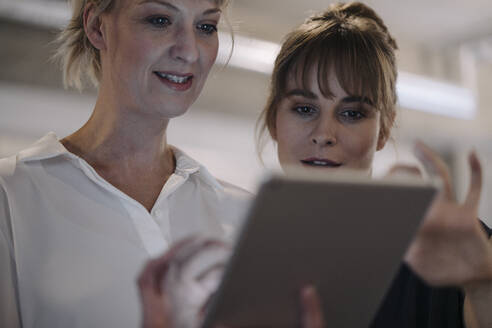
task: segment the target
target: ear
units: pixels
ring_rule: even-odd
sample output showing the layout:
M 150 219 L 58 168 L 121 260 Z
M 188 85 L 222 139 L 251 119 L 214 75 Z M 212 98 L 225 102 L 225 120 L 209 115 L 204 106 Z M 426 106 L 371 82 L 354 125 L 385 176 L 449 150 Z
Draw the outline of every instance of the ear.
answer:
M 389 135 L 389 133 L 388 132 L 384 132 L 382 128 L 379 133 L 377 144 L 377 145 L 376 151 L 383 149 L 388 139 Z
M 274 126 L 268 127 L 268 130 L 270 135 L 273 140 L 273 141 L 277 142 L 277 138 L 276 123 Z
M 89 41 L 96 49 L 101 50 L 106 48 L 105 40 L 102 31 L 101 15 L 97 16 L 95 15 L 96 8 L 93 2 L 88 2 L 84 9 L 83 17 L 84 29 L 86 34 Z

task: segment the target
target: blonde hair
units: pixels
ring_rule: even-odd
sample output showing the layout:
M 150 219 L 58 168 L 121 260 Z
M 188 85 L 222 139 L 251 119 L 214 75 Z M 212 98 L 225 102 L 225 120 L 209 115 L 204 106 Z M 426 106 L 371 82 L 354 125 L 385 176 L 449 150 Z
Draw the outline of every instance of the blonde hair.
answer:
M 286 94 L 286 82 L 291 73 L 294 77 L 301 76 L 303 87 L 309 87 L 309 72 L 318 64 L 317 78 L 320 89 L 324 96 L 331 98 L 332 94 L 328 84 L 328 76 L 333 68 L 343 90 L 370 100 L 381 113 L 381 132 L 384 137 L 388 138 L 396 115 L 396 84 L 397 74 L 395 52 L 398 48 L 396 42 L 389 32 L 382 19 L 369 7 L 359 2 L 333 4 L 325 11 L 308 18 L 306 22 L 287 35 L 275 62 L 270 84 L 270 92 L 266 105 L 257 122 L 257 144 L 260 154 L 266 142 L 265 137 L 267 129 L 271 137 L 275 137 L 277 107 Z
M 54 58 L 61 62 L 63 73 L 63 82 L 65 87 L 73 87 L 79 90 L 83 90 L 83 81 L 84 77 L 88 77 L 90 82 L 97 88 L 101 77 L 101 63 L 99 50 L 92 45 L 85 32 L 84 25 L 84 11 L 88 3 L 92 3 L 95 8 L 95 13 L 92 19 L 96 19 L 102 14 L 110 11 L 116 1 L 114 0 L 71 0 L 72 12 L 72 16 L 67 26 L 61 32 L 56 40 L 58 46 Z M 226 8 L 230 0 L 214 0 L 222 8 Z

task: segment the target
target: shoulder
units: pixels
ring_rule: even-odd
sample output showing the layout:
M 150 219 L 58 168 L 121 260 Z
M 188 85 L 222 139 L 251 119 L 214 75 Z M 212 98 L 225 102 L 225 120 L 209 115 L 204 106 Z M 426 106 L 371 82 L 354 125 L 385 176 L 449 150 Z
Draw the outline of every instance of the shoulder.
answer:
M 37 179 L 43 177 L 46 167 L 46 161 L 56 157 L 67 154 L 68 152 L 59 141 L 54 133 L 49 133 L 28 147 L 11 156 L 4 158 L 0 158 L 0 186 L 6 194 L 12 197 L 21 194 L 36 192 L 32 188 L 32 181 Z
M 242 188 L 228 182 L 218 179 L 202 164 L 178 148 L 172 146 L 176 161 L 176 172 L 177 172 L 201 181 L 202 185 L 212 190 L 221 197 L 234 198 L 251 198 L 251 193 Z
M 11 176 L 14 174 L 16 167 L 17 161 L 17 157 L 18 156 L 14 155 L 6 158 L 0 158 L 0 177 L 6 177 Z
M 253 198 L 253 194 L 245 189 L 242 188 L 231 183 L 218 179 L 216 179 L 219 185 L 221 186 L 224 193 L 232 197 L 242 198 L 247 199 Z
M 58 140 L 57 136 L 51 132 L 38 140 L 28 147 L 9 157 L 0 159 L 0 177 L 9 177 L 14 175 L 21 163 L 26 163 L 51 158 L 68 153 Z
M 206 205 L 207 211 L 220 221 L 225 231 L 227 236 L 232 236 L 235 228 L 243 221 L 251 199 L 253 195 L 244 189 L 233 184 L 216 178 L 206 167 L 177 148 L 173 147 L 176 160 L 176 170 L 177 174 L 189 177 L 190 184 L 197 193 L 197 197 L 205 201 Z

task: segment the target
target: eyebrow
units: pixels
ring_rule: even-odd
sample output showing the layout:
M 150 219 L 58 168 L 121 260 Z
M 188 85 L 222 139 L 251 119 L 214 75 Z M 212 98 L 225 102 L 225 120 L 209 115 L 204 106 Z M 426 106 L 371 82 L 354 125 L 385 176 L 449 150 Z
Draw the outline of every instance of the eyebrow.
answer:
M 310 91 L 302 89 L 295 89 L 291 90 L 286 93 L 286 97 L 297 96 L 299 96 L 314 100 L 318 99 L 318 96 L 314 93 Z
M 178 11 L 179 9 L 175 6 L 165 1 L 161 0 L 142 0 L 139 2 L 139 6 L 140 5 L 147 3 L 154 3 L 165 6 L 174 11 Z
M 318 96 L 314 93 L 308 90 L 300 89 L 295 89 L 291 90 L 286 93 L 286 97 L 297 96 L 299 96 L 313 100 L 317 100 Z M 351 95 L 348 96 L 343 98 L 340 102 L 343 103 L 364 103 L 371 106 L 374 106 L 373 102 L 368 98 L 366 97 Z
M 360 103 L 364 103 L 370 106 L 374 106 L 373 102 L 370 99 L 366 97 L 358 96 L 349 96 L 342 99 L 342 102 L 347 103 L 352 103 L 356 102 Z
M 179 11 L 179 8 L 163 0 L 142 0 L 139 2 L 139 6 L 140 5 L 147 3 L 154 3 L 165 6 L 174 11 Z M 204 11 L 203 15 L 209 15 L 222 12 L 220 8 L 212 8 L 205 11 Z

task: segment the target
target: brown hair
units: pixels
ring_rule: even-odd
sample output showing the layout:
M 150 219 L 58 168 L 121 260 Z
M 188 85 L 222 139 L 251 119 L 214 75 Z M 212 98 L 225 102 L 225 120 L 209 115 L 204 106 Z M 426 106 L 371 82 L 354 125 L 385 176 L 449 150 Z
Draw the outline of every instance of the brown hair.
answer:
M 80 90 L 84 87 L 82 81 L 85 74 L 96 88 L 98 86 L 101 76 L 101 64 L 99 50 L 94 47 L 88 39 L 84 29 L 84 11 L 87 4 L 92 3 L 95 8 L 95 14 L 93 20 L 105 12 L 109 12 L 117 0 L 70 0 L 72 7 L 72 16 L 68 24 L 65 28 L 59 35 L 56 41 L 58 48 L 55 54 L 54 58 L 60 60 L 63 68 L 63 80 L 65 87 L 74 87 Z M 218 5 L 223 8 L 227 6 L 230 0 L 214 0 Z
M 396 115 L 396 82 L 397 74 L 395 52 L 397 45 L 381 18 L 369 7 L 359 2 L 333 4 L 325 11 L 314 15 L 293 31 L 287 35 L 275 62 L 270 84 L 270 93 L 266 105 L 257 122 L 257 142 L 259 151 L 264 147 L 266 130 L 274 137 L 276 129 L 276 119 L 277 109 L 286 92 L 286 81 L 291 73 L 295 77 L 301 76 L 303 87 L 309 86 L 309 72 L 318 64 L 318 84 L 323 95 L 327 97 L 333 96 L 328 85 L 328 76 L 333 68 L 342 88 L 348 93 L 364 97 L 370 100 L 381 113 L 381 132 L 384 137 L 388 137 Z

